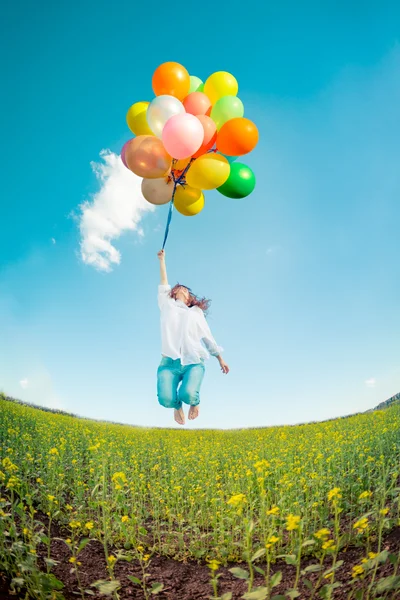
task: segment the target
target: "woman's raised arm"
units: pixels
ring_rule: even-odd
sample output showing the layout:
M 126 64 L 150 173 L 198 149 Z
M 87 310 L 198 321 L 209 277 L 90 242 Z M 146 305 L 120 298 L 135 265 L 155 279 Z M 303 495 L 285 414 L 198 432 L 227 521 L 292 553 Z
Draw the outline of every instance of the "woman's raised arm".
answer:
M 163 285 L 168 285 L 168 280 L 166 267 L 165 256 L 165 250 L 160 250 L 157 255 L 159 259 L 160 263 L 160 284 Z

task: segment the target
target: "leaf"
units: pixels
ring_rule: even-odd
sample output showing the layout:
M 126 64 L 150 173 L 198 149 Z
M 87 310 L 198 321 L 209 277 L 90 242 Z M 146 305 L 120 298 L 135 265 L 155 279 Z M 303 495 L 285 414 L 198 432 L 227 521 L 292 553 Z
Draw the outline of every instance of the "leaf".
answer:
M 315 540 L 306 540 L 306 541 L 302 543 L 302 547 L 306 547 L 311 546 L 316 544 Z
M 285 591 L 285 595 L 291 599 L 292 600 L 299 597 L 300 596 L 300 592 L 298 590 L 292 589 L 290 589 Z
M 94 597 L 95 593 L 91 590 L 89 589 L 85 589 L 84 592 L 89 595 L 93 595 Z
M 147 530 L 145 528 L 141 527 L 140 526 L 138 530 L 140 534 L 144 536 L 147 535 Z
M 271 589 L 276 586 L 279 585 L 282 579 L 282 571 L 278 571 L 271 577 L 270 581 L 270 585 Z
M 397 562 L 398 558 L 396 554 L 392 553 L 389 556 L 389 560 L 392 565 L 395 565 Z
M 257 566 L 255 566 L 253 567 L 256 572 L 260 574 L 265 576 L 265 571 L 261 568 Z
M 333 566 L 328 569 L 324 572 L 324 576 L 325 576 L 335 571 L 340 568 L 343 564 L 344 560 L 340 560 Z M 332 584 L 328 584 L 326 585 L 330 585 Z
M 373 559 L 380 563 L 385 563 L 387 560 L 389 556 L 389 552 L 387 550 L 383 550 L 385 551 L 382 551 Z
M 400 588 L 400 575 L 392 575 L 379 580 L 378 582 L 375 589 L 376 592 L 379 593 Z
M 116 590 L 120 588 L 120 584 L 119 580 L 98 580 L 92 584 L 91 583 L 91 587 L 96 587 L 102 595 L 103 594 L 108 595 L 112 595 Z
M 340 582 L 336 582 L 332 584 L 327 584 L 322 587 L 319 591 L 319 596 L 324 600 L 329 600 L 330 597 L 333 590 L 339 587 L 341 587 L 342 584 Z
M 150 591 L 150 593 L 154 595 L 157 594 L 162 591 L 164 587 L 163 583 L 154 582 Z
M 229 592 L 225 593 L 221 596 L 221 600 L 232 600 L 232 592 Z
M 49 544 L 50 540 L 50 538 L 49 537 L 45 535 L 41 535 L 40 537 L 40 541 L 45 544 Z
M 358 600 L 362 600 L 364 595 L 364 591 L 361 589 L 360 589 L 355 592 L 355 599 Z
M 310 590 L 312 590 L 313 589 L 313 585 L 311 581 L 307 579 L 304 579 L 303 582 L 306 587 Z
M 46 583 L 49 588 L 51 589 L 60 590 L 64 588 L 64 583 L 57 579 L 54 574 L 51 573 L 47 575 L 46 579 L 47 579 Z
M 140 585 L 142 584 L 141 580 L 136 577 L 132 576 L 128 576 L 128 579 L 134 583 Z
M 82 539 L 78 547 L 77 553 L 79 554 L 85 547 L 90 541 L 90 539 L 89 538 L 85 538 L 83 539 Z
M 271 600 L 286 600 L 286 596 L 282 595 L 273 595 L 275 596 L 271 597 Z
M 308 565 L 303 571 L 302 569 L 302 574 L 318 572 L 324 569 L 323 565 L 316 563 L 314 564 Z
M 248 571 L 238 567 L 234 567 L 234 568 L 229 569 L 229 573 L 230 572 L 236 577 L 240 579 L 246 579 L 246 581 L 249 577 L 249 575 Z
M 285 556 L 285 560 L 286 564 L 291 565 L 296 565 L 296 555 L 292 554 L 291 555 L 287 555 Z
M 252 556 L 251 561 L 252 562 L 253 562 L 261 557 L 266 553 L 266 549 L 264 548 L 260 548 L 260 549 L 256 551 L 254 555 Z
M 46 557 L 44 557 L 44 559 L 47 565 L 51 566 L 49 567 L 55 566 L 59 564 L 59 561 L 53 560 L 55 559 L 50 559 Z
M 12 587 L 16 586 L 21 587 L 24 585 L 25 581 L 24 579 L 20 577 L 17 577 L 12 579 L 11 584 Z
M 254 589 L 250 592 L 244 594 L 242 597 L 245 600 L 264 600 L 268 597 L 269 589 L 266 587 L 260 587 Z

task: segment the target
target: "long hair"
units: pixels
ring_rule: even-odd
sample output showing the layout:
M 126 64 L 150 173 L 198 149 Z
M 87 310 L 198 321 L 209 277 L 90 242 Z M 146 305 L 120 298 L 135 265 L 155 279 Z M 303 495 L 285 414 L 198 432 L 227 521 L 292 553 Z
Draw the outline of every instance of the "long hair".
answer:
M 188 306 L 190 307 L 194 306 L 198 306 L 206 315 L 210 306 L 211 300 L 204 297 L 200 297 L 196 296 L 188 286 L 181 284 L 177 283 L 171 290 L 170 295 L 172 298 L 176 299 L 176 293 L 179 287 L 183 287 L 187 289 L 189 293 L 189 297 Z

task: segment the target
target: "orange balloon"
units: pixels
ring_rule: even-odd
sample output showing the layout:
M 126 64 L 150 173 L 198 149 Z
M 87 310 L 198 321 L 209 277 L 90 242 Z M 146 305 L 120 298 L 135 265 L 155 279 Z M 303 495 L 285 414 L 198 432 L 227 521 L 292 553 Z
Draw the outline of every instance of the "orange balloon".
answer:
M 216 125 L 214 121 L 211 117 L 204 115 L 197 115 L 197 117 L 201 123 L 203 127 L 204 131 L 204 139 L 202 144 L 197 152 L 193 154 L 193 158 L 197 158 L 212 148 L 216 141 L 217 137 L 217 132 Z
M 125 161 L 129 169 L 138 176 L 149 179 L 161 178 L 169 172 L 172 162 L 172 157 L 166 151 L 161 140 L 155 136 L 145 135 L 141 135 L 131 140 L 127 146 L 125 152 Z
M 217 137 L 217 149 L 223 154 L 230 156 L 240 156 L 251 152 L 258 143 L 259 135 L 256 125 L 248 119 L 241 117 L 231 119 L 224 124 L 219 131 Z
M 153 74 L 152 83 L 153 90 L 156 96 L 165 95 L 173 96 L 182 101 L 189 93 L 190 85 L 190 77 L 188 72 L 181 64 L 174 62 L 167 62 L 160 65 Z

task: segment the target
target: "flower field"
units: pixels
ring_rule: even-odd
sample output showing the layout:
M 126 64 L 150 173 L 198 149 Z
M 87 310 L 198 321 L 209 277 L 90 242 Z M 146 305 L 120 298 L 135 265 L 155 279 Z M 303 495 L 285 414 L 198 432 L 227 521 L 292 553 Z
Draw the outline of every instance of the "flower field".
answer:
M 353 598 L 360 600 L 400 597 L 399 533 L 400 517 L 400 406 L 321 423 L 233 431 L 148 429 L 98 422 L 42 411 L 0 398 L 0 563 L 10 585 L 21 597 L 46 598 L 109 596 L 116 598 L 209 598 L 236 599 Z M 198 581 L 190 593 L 177 583 L 169 586 L 166 574 L 171 563 L 191 570 Z M 96 555 L 96 580 L 89 581 L 90 562 Z

